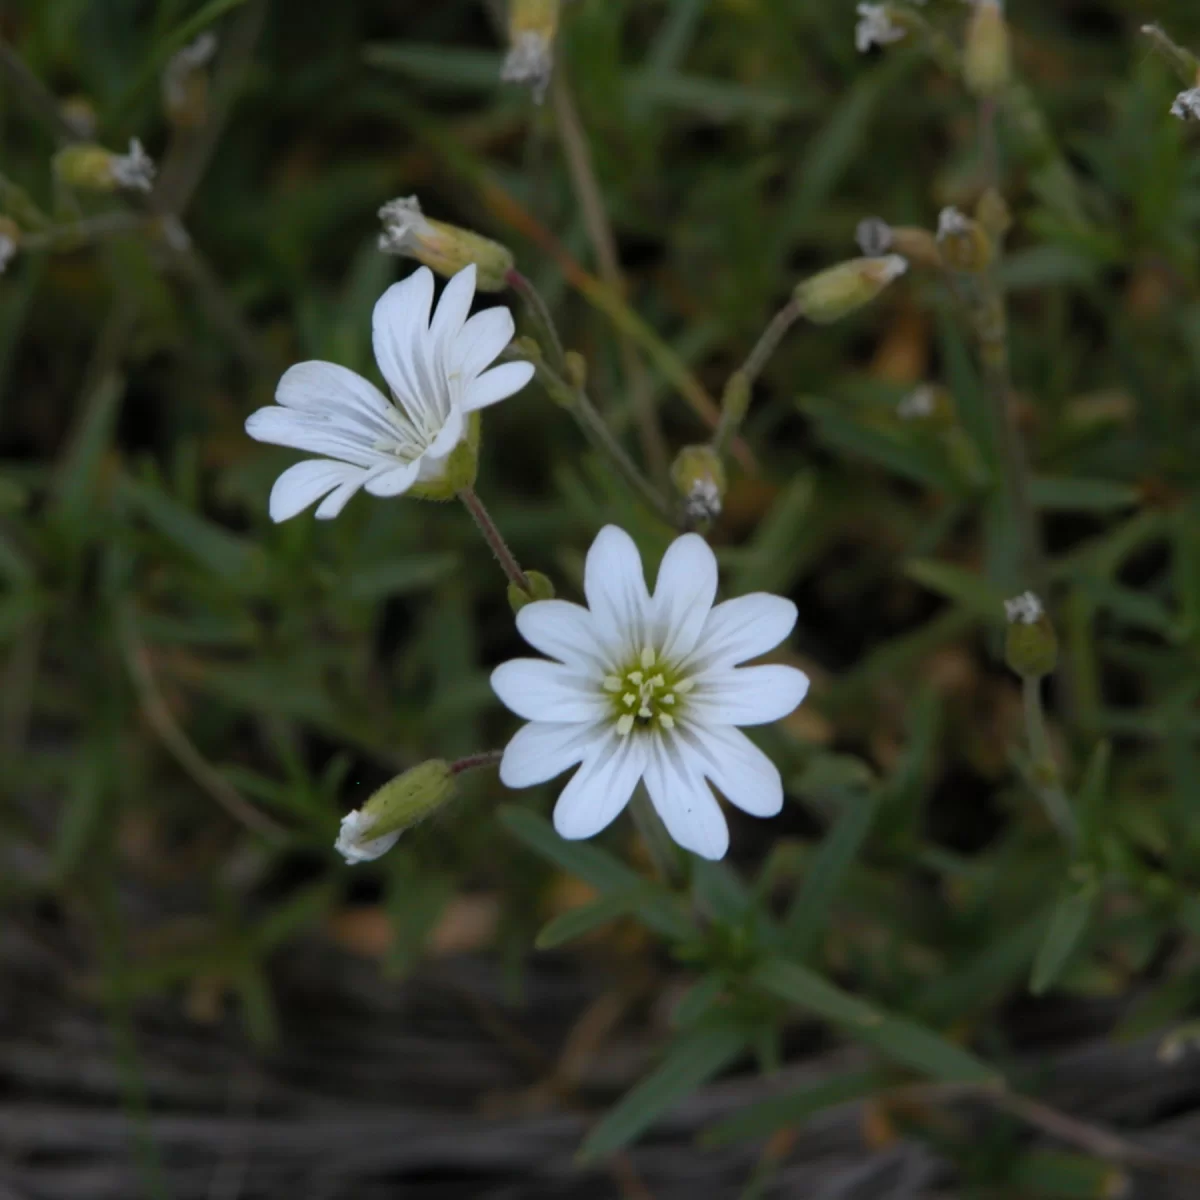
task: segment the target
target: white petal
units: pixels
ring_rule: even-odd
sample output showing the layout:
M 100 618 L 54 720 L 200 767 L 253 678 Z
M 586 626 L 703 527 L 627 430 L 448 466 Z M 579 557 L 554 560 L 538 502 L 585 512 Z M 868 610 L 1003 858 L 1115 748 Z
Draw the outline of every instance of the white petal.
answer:
M 382 498 L 399 496 L 405 492 L 416 482 L 420 468 L 420 460 L 407 463 L 399 463 L 380 472 L 365 483 L 365 490 L 371 495 Z
M 753 593 L 729 600 L 715 606 L 708 615 L 690 660 L 701 667 L 732 667 L 774 649 L 789 635 L 797 620 L 797 608 L 790 600 L 767 593 Z
M 366 472 L 360 468 L 337 462 L 322 459 L 302 461 L 284 471 L 275 481 L 269 498 L 269 515 L 274 522 L 281 522 L 295 516 L 324 495 L 341 486 L 360 486 Z
M 591 749 L 580 768 L 560 794 L 553 813 L 554 827 L 561 837 L 571 841 L 591 837 L 606 828 L 625 807 L 644 772 L 647 759 L 647 739 L 633 737 L 621 737 L 610 731 L 608 738 L 600 745 Z
M 441 459 L 450 454 L 463 438 L 465 431 L 465 416 L 461 409 L 455 406 L 448 411 L 440 428 L 429 445 L 426 454 L 431 459 Z
M 505 748 L 499 770 L 501 782 L 511 788 L 524 788 L 548 781 L 581 761 L 592 746 L 603 739 L 606 732 L 605 726 L 593 723 L 553 724 L 545 722 L 531 722 L 521 727 Z
M 809 688 L 809 679 L 801 670 L 783 665 L 770 664 L 729 669 L 712 669 L 695 676 L 695 689 L 688 697 L 688 707 L 697 721 L 706 724 L 733 725 L 755 725 L 773 722 L 792 712 L 804 698 Z
M 504 306 L 496 306 L 481 311 L 470 318 L 448 351 L 447 368 L 459 373 L 464 387 L 487 368 L 512 340 L 515 328 L 511 313 Z
M 430 333 L 438 354 L 444 354 L 461 333 L 464 324 L 469 314 L 476 287 L 476 266 L 472 263 L 458 272 L 446 285 L 440 297 L 430 325 Z
M 644 739 L 649 748 L 645 778 L 647 789 L 655 809 L 673 839 L 681 846 L 705 858 L 713 860 L 722 858 L 728 849 L 729 837 L 726 821 L 691 752 L 678 739 L 655 736 Z
M 245 422 L 246 432 L 256 440 L 335 458 L 359 467 L 367 467 L 377 464 L 382 456 L 372 448 L 372 439 L 356 431 L 348 431 L 323 419 L 282 407 L 271 406 L 260 409 L 250 415 Z
M 353 811 L 343 818 L 335 847 L 343 856 L 348 864 L 356 864 L 377 859 L 393 847 L 399 839 L 401 831 L 396 831 L 375 839 L 363 840 L 363 831 L 364 819 L 361 811 Z
M 667 657 L 674 658 L 685 656 L 691 652 L 711 611 L 717 588 L 718 574 L 715 556 L 703 538 L 693 532 L 676 539 L 666 551 L 659 570 L 653 600 L 653 618 L 659 646 Z
M 611 702 L 601 691 L 597 681 L 572 668 L 539 659 L 514 659 L 500 665 L 492 673 L 491 684 L 499 699 L 513 712 L 527 720 L 566 723 L 604 720 L 612 714 Z
M 320 361 L 309 361 L 294 365 L 285 372 L 276 389 L 276 400 L 279 405 L 327 421 L 330 425 L 360 436 L 370 444 L 378 440 L 394 440 L 400 435 L 411 436 L 411 427 L 394 406 L 374 385 L 354 372 L 336 364 Z
M 731 803 L 751 815 L 765 817 L 777 815 L 783 807 L 783 790 L 781 776 L 774 763 L 742 731 L 730 726 L 710 726 L 698 727 L 681 723 L 676 727 L 678 735 L 692 752 L 703 773 Z
M 535 374 L 533 364 L 526 362 L 510 362 L 491 368 L 475 378 L 466 388 L 461 401 L 462 410 L 469 412 L 484 408 L 511 396 L 526 386 Z
M 584 586 L 589 608 L 593 615 L 598 635 L 610 653 L 617 658 L 638 653 L 646 643 L 650 599 L 646 588 L 640 555 L 631 537 L 617 526 L 609 525 L 602 528 L 594 540 L 586 558 Z
M 381 371 L 392 390 L 415 419 L 433 402 L 423 360 L 429 338 L 430 309 L 434 288 L 433 276 L 428 268 L 422 267 L 410 276 L 388 288 L 374 306 L 372 323 L 374 352 Z
M 594 618 L 585 607 L 565 601 L 554 599 L 529 603 L 516 614 L 516 625 L 526 642 L 541 653 L 599 678 L 608 672 L 611 662 L 598 638 Z

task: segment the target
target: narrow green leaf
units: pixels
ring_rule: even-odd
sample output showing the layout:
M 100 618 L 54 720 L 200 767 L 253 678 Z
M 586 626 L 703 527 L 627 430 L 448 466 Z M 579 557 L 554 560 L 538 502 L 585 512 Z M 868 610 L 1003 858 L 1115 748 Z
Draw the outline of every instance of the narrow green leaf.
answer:
M 584 880 L 602 892 L 629 891 L 647 884 L 643 878 L 613 856 L 595 846 L 581 842 L 569 842 L 561 838 L 544 819 L 528 810 L 514 806 L 503 806 L 498 813 L 502 825 L 528 847 L 559 868 Z M 671 939 L 682 940 L 694 937 L 695 929 L 672 896 L 660 890 L 661 899 L 644 901 L 639 907 L 638 916 L 650 927 Z
M 460 557 L 452 552 L 414 556 L 355 569 L 348 583 L 348 593 L 352 599 L 370 601 L 387 597 L 404 595 L 423 590 L 442 582 L 454 574 L 460 565 Z
M 581 1162 L 593 1162 L 607 1157 L 632 1142 L 661 1116 L 734 1061 L 745 1050 L 746 1038 L 740 1029 L 724 1026 L 696 1030 L 677 1041 L 659 1066 L 625 1095 L 588 1135 L 579 1153 Z
M 704 1148 L 717 1148 L 736 1142 L 765 1137 L 781 1129 L 799 1125 L 823 1110 L 869 1096 L 887 1086 L 890 1077 L 882 1070 L 867 1070 L 849 1073 L 755 1103 L 705 1130 L 699 1141 Z
M 1089 759 L 1077 794 L 1075 806 L 1085 844 L 1095 835 L 1103 818 L 1108 782 L 1109 765 L 1111 758 L 1111 743 L 1105 740 L 1097 743 Z
M 724 993 L 726 985 L 724 978 L 720 974 L 714 973 L 702 977 L 686 991 L 671 1013 L 672 1024 L 679 1029 L 693 1025 L 708 1013 Z
M 1049 511 L 1085 511 L 1104 512 L 1132 507 L 1138 503 L 1139 493 L 1137 488 L 1127 484 L 1104 480 L 1069 477 L 1043 477 L 1032 480 L 1029 497 L 1037 508 Z
M 905 574 L 915 581 L 992 623 L 1001 623 L 1004 618 L 1004 594 L 976 573 L 951 564 L 932 560 L 913 560 L 905 565 Z
M 735 924 L 743 920 L 752 901 L 742 882 L 728 864 L 697 859 L 693 864 L 692 877 L 693 895 L 700 909 L 713 919 L 730 924 Z
M 1036 995 L 1042 994 L 1056 982 L 1085 933 L 1097 893 L 1097 886 L 1092 880 L 1080 886 L 1075 886 L 1062 897 L 1053 911 L 1050 922 L 1034 962 L 1029 989 Z
M 72 774 L 70 793 L 57 824 L 53 855 L 53 864 L 56 877 L 61 880 L 73 872 L 86 853 L 104 810 L 103 757 L 96 746 L 87 746 Z
M 535 944 L 538 950 L 552 949 L 580 937 L 613 920 L 635 913 L 655 895 L 656 889 L 648 884 L 629 889 L 609 892 L 594 901 L 564 912 L 547 923 L 536 936 Z
M 1103 1200 L 1127 1194 L 1128 1177 L 1121 1167 L 1090 1156 L 1053 1150 L 1033 1150 L 1016 1157 L 1006 1182 L 1013 1195 L 1025 1196 L 1052 1197 L 1056 1200 Z
M 807 958 L 825 926 L 834 901 L 850 867 L 856 858 L 879 812 L 883 791 L 877 789 L 848 791 L 842 794 L 843 811 L 831 831 L 827 833 L 809 867 L 802 887 L 795 897 L 785 923 L 786 947 L 789 956 L 799 959 Z
M 125 393 L 125 379 L 113 372 L 102 379 L 91 394 L 85 397 L 82 422 L 74 435 L 61 469 L 56 499 L 57 511 L 68 527 L 73 527 L 80 521 L 86 509 L 95 502 L 95 489 L 101 458 L 110 444 L 120 402 Z
M 762 963 L 753 973 L 752 982 L 761 989 L 828 1021 L 857 1040 L 872 1046 L 881 1053 L 934 1078 L 963 1082 L 990 1082 L 999 1079 L 998 1073 L 969 1052 L 912 1021 L 892 1016 L 838 988 L 804 967 L 785 959 L 771 958 Z

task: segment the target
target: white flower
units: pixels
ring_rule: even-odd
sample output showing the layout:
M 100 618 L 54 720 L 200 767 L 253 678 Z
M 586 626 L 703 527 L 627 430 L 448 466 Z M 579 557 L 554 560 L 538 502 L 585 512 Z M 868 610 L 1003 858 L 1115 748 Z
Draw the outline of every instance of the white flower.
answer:
M 515 362 L 486 369 L 510 342 L 514 331 L 513 317 L 505 307 L 492 307 L 467 318 L 475 290 L 475 267 L 470 265 L 449 281 L 430 320 L 434 275 L 424 267 L 387 290 L 373 309 L 373 342 L 376 359 L 396 402 L 389 401 L 372 383 L 344 367 L 318 360 L 293 365 L 282 377 L 275 395 L 279 405 L 260 409 L 247 418 L 246 431 L 255 439 L 325 456 L 294 464 L 277 479 L 270 496 L 269 513 L 276 522 L 291 518 L 324 496 L 315 516 L 324 519 L 336 517 L 360 487 L 377 497 L 398 497 L 416 484 L 441 480 L 449 454 L 468 436 L 468 415 L 512 395 L 526 385 L 535 371 L 531 363 Z
M 145 152 L 139 139 L 131 139 L 128 155 L 112 155 L 109 165 L 110 174 L 114 182 L 123 188 L 147 192 L 152 191 L 156 170 L 154 162 Z
M 1180 92 L 1173 103 L 1170 111 L 1172 115 L 1182 120 L 1200 120 L 1200 86 Z
M 898 41 L 906 37 L 906 30 L 891 19 L 887 4 L 859 3 L 856 10 L 859 17 L 855 32 L 855 48 L 861 53 L 866 53 L 873 45 L 884 46 Z
M 1021 595 L 1003 602 L 1008 623 L 1034 624 L 1042 617 L 1044 609 L 1040 600 L 1033 592 L 1027 591 Z
M 798 614 L 789 599 L 754 593 L 714 606 L 718 570 L 713 552 L 698 534 L 686 534 L 673 541 L 662 562 L 653 596 L 647 590 L 639 554 L 630 536 L 611 524 L 600 531 L 587 554 L 584 585 L 588 608 L 556 599 L 531 603 L 517 613 L 517 626 L 528 643 L 555 661 L 527 658 L 504 663 L 493 672 L 491 685 L 503 703 L 527 722 L 506 746 L 500 768 L 501 781 L 514 789 L 544 783 L 579 763 L 579 769 L 560 794 L 554 812 L 555 829 L 567 840 L 597 835 L 622 811 L 640 779 L 671 836 L 682 846 L 708 859 L 721 859 L 729 845 L 728 829 L 709 781 L 735 806 L 763 818 L 779 813 L 784 795 L 778 769 L 736 726 L 771 723 L 791 712 L 804 698 L 810 681 L 802 671 L 783 665 L 738 666 L 776 646 L 790 633 Z
M 401 836 L 402 829 L 374 839 L 364 837 L 373 821 L 366 818 L 360 809 L 347 814 L 342 820 L 335 848 L 349 864 L 356 864 L 377 859 L 393 847 Z

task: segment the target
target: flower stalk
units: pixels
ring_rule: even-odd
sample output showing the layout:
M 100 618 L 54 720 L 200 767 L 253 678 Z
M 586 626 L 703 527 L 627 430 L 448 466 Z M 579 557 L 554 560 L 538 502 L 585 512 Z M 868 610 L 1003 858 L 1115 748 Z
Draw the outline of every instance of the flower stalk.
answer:
M 476 524 L 510 582 L 527 594 L 532 592 L 532 585 L 508 546 L 486 507 L 473 488 L 468 487 L 459 491 L 458 496 Z

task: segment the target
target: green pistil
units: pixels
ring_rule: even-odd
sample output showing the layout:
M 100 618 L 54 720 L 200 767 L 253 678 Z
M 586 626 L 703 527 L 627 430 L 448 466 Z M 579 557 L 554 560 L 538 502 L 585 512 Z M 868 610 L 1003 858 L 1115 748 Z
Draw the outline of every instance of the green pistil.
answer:
M 680 699 L 693 688 L 693 680 L 679 678 L 673 666 L 660 659 L 650 647 L 645 647 L 637 661 L 624 671 L 606 676 L 603 682 L 604 690 L 612 696 L 618 733 L 625 737 L 636 728 L 669 730 L 674 727 Z

